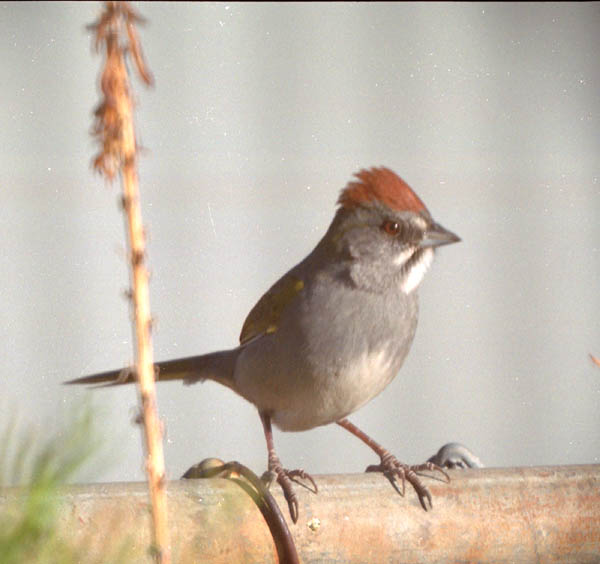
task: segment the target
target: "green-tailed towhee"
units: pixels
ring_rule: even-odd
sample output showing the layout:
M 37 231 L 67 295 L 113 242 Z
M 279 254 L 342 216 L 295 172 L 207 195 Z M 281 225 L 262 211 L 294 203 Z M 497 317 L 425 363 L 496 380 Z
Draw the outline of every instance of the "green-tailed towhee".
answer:
M 357 436 L 379 455 L 381 464 L 367 468 L 372 471 L 381 471 L 390 479 L 408 480 L 414 487 L 424 508 L 431 504 L 431 495 L 415 472 L 426 469 L 443 471 L 431 462 L 415 466 L 404 465 L 345 418 L 380 393 L 397 374 L 410 348 L 416 329 L 418 314 L 417 289 L 433 259 L 435 247 L 459 241 L 458 237 L 435 222 L 421 200 L 403 180 L 386 167 L 360 171 L 340 194 L 337 211 L 327 232 L 311 253 L 276 282 L 262 297 L 248 315 L 241 332 L 239 346 L 233 349 L 158 363 L 158 380 L 183 380 L 187 385 L 210 379 L 227 386 L 257 407 L 264 429 L 268 451 L 268 467 L 283 489 L 294 523 L 298 516 L 298 504 L 291 482 L 303 478 L 315 482 L 302 470 L 290 471 L 282 467 L 274 448 L 271 422 L 284 431 L 300 431 L 335 422 Z M 121 384 L 134 380 L 131 371 L 113 371 L 72 380 L 68 383 L 102 383 Z

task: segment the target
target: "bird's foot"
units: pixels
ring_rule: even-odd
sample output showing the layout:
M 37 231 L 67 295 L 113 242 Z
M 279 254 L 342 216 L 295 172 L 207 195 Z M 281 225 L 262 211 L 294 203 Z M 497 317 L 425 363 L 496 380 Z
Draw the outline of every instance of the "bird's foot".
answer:
M 270 457 L 269 462 L 269 470 L 263 474 L 262 478 L 269 487 L 274 480 L 281 486 L 288 505 L 292 522 L 297 523 L 299 512 L 297 496 L 293 487 L 294 482 L 308 489 L 314 493 L 318 493 L 318 488 L 316 483 L 310 474 L 301 469 L 290 470 L 283 468 L 278 458 L 274 457 Z M 301 481 L 302 480 L 309 482 L 312 487 Z
M 365 472 L 381 472 L 386 476 L 398 493 L 404 496 L 405 490 L 405 482 L 408 481 L 414 488 L 419 498 L 421 505 L 426 512 L 428 509 L 426 501 L 430 502 L 428 507 L 432 508 L 432 496 L 428 489 L 423 483 L 417 473 L 425 471 L 435 471 L 439 472 L 445 477 L 447 481 L 451 481 L 448 475 L 439 465 L 429 461 L 422 464 L 410 466 L 400 462 L 390 453 L 384 450 L 383 454 L 381 454 L 381 463 L 378 465 L 372 465 L 367 468 Z M 402 484 L 402 489 L 398 489 L 397 479 L 399 478 Z

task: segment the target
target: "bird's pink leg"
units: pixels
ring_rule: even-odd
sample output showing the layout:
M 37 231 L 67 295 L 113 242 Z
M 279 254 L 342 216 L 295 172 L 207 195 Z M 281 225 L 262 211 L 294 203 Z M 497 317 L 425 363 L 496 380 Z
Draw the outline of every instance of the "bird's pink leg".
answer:
M 408 481 L 414 488 L 418 496 L 422 507 L 427 511 L 427 505 L 425 500 L 429 500 L 429 506 L 432 507 L 432 498 L 428 489 L 422 482 L 417 473 L 425 470 L 441 472 L 449 482 L 449 476 L 442 468 L 431 462 L 426 462 L 422 464 L 410 466 L 400 462 L 389 452 L 348 420 L 344 418 L 336 423 L 350 432 L 361 440 L 380 456 L 381 462 L 379 465 L 371 465 L 365 470 L 368 472 L 382 472 L 400 493 L 396 485 L 396 478 L 400 478 L 402 485 L 402 489 L 401 494 L 404 495 L 405 489 L 405 481 Z
M 267 444 L 268 454 L 268 471 L 275 476 L 282 489 L 289 508 L 291 519 L 296 524 L 298 517 L 298 501 L 291 482 L 295 482 L 309 489 L 306 485 L 299 481 L 299 479 L 307 480 L 312 484 L 314 493 L 318 493 L 318 488 L 312 476 L 301 469 L 291 470 L 283 468 L 275 450 L 270 416 L 263 412 L 259 412 Z

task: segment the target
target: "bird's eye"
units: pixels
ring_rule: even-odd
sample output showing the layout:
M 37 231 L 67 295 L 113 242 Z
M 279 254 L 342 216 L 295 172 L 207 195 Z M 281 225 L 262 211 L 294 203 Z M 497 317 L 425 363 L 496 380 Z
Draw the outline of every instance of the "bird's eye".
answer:
M 399 223 L 392 220 L 385 220 L 381 227 L 387 234 L 394 236 L 398 234 L 400 230 L 400 225 Z

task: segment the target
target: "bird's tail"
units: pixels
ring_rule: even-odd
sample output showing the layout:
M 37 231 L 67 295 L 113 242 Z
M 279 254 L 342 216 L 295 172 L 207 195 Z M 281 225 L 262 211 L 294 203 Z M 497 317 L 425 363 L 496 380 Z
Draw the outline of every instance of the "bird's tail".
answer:
M 236 349 L 220 351 L 204 355 L 183 358 L 154 364 L 157 370 L 156 380 L 160 381 L 181 380 L 186 384 L 191 384 L 208 379 L 218 382 L 232 389 L 234 384 L 233 378 L 235 365 L 240 349 Z M 103 386 L 115 386 L 134 382 L 136 378 L 135 370 L 126 368 L 81 377 L 64 382 L 64 384 L 87 384 Z

